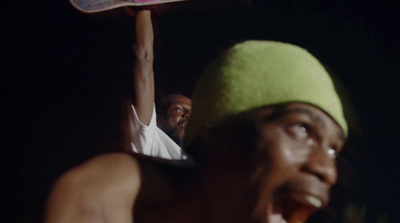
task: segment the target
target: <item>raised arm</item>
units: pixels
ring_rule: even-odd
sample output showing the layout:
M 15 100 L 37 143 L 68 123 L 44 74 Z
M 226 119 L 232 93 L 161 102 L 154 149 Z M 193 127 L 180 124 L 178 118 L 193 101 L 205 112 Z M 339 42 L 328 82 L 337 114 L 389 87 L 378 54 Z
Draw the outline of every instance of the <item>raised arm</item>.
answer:
M 136 42 L 134 45 L 134 51 L 136 55 L 136 59 L 133 70 L 134 80 L 133 105 L 137 113 L 139 119 L 143 124 L 148 125 L 151 119 L 154 103 L 154 76 L 153 67 L 154 55 L 153 50 L 154 36 L 151 18 L 151 10 L 140 10 L 136 16 Z

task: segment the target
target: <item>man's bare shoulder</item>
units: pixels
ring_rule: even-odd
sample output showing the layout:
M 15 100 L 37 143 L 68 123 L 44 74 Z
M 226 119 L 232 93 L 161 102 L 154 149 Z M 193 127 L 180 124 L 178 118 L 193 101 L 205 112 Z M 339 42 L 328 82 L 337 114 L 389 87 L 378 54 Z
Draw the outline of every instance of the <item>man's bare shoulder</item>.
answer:
M 112 219 L 122 222 L 129 222 L 132 217 L 132 207 L 140 187 L 140 169 L 136 160 L 131 155 L 120 153 L 99 155 L 76 167 L 66 172 L 57 179 L 50 193 L 46 210 L 46 218 L 48 223 L 59 222 L 107 222 Z
M 122 153 L 112 153 L 110 154 L 104 154 L 98 155 L 84 163 L 70 170 L 65 173 L 58 179 L 57 183 L 65 184 L 70 185 L 77 185 L 83 184 L 87 186 L 93 184 L 99 186 L 106 186 L 103 184 L 121 184 L 119 183 L 133 184 L 140 183 L 140 168 L 138 162 L 131 155 Z

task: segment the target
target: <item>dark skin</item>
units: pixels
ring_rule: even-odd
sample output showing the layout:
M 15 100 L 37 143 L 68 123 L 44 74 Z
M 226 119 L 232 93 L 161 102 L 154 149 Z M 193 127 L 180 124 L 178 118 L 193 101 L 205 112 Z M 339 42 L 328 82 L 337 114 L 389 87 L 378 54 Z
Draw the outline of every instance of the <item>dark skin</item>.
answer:
M 165 110 L 157 111 L 158 115 L 157 120 L 157 124 L 159 128 L 165 132 L 179 145 L 180 145 L 182 141 L 184 136 L 184 132 L 187 124 L 188 119 L 191 113 L 191 106 L 192 104 L 191 99 L 183 95 L 177 94 L 170 94 L 164 98 L 166 106 L 165 105 Z
M 127 154 L 110 154 L 97 157 L 63 175 L 56 183 L 51 193 L 46 211 L 46 223 L 83 222 L 112 222 L 131 223 L 134 218 L 137 223 L 149 222 L 184 223 L 218 223 L 222 222 L 237 223 L 252 222 L 256 223 L 305 222 L 309 215 L 328 204 L 329 189 L 336 183 L 337 177 L 335 158 L 340 151 L 344 141 L 341 129 L 329 116 L 316 107 L 301 103 L 293 103 L 283 106 L 257 109 L 242 116 L 233 118 L 220 126 L 202 130 L 199 135 L 201 142 L 200 146 L 204 155 L 197 167 L 185 168 L 159 164 L 139 158 L 135 158 Z
M 297 221 L 305 221 L 307 217 L 318 209 L 328 204 L 330 188 L 337 182 L 336 157 L 344 143 L 344 136 L 335 123 L 320 110 L 315 110 L 308 105 L 291 104 L 278 113 L 274 119 L 268 122 L 270 115 L 267 109 L 256 114 L 256 128 L 260 134 L 254 155 L 256 161 L 251 162 L 257 170 L 253 172 L 252 179 L 260 179 L 253 185 L 266 188 L 275 186 L 270 183 L 275 182 L 276 189 L 271 190 L 265 189 L 255 197 L 271 197 L 273 202 L 260 200 L 253 211 L 253 216 L 261 218 L 265 213 L 265 206 L 273 206 L 271 213 L 281 213 L 286 220 Z M 274 177 L 267 180 L 267 175 L 271 171 L 275 171 Z M 266 169 L 274 165 L 276 169 L 268 170 Z
M 136 56 L 133 69 L 133 78 L 134 82 L 133 101 L 132 103 L 136 110 L 139 119 L 144 125 L 149 125 L 151 119 L 154 101 L 154 72 L 153 68 L 154 58 L 153 46 L 154 42 L 154 37 L 150 10 L 142 10 L 137 13 L 135 20 L 136 41 L 133 48 Z
M 154 37 L 151 14 L 150 8 L 146 9 L 143 9 L 136 12 L 130 11 L 134 15 L 136 15 L 136 41 L 134 47 L 136 58 L 134 65 L 133 74 L 134 80 L 133 105 L 135 108 L 139 119 L 144 125 L 149 125 L 153 110 L 153 106 L 155 98 L 154 93 L 154 71 L 153 67 L 154 57 L 153 47 L 154 41 Z M 171 94 L 164 97 L 164 101 L 168 105 L 165 111 L 157 111 L 157 124 L 159 128 L 165 132 L 179 145 L 183 139 L 184 134 L 184 130 L 186 126 L 186 121 L 190 114 L 191 110 L 191 99 L 179 94 Z

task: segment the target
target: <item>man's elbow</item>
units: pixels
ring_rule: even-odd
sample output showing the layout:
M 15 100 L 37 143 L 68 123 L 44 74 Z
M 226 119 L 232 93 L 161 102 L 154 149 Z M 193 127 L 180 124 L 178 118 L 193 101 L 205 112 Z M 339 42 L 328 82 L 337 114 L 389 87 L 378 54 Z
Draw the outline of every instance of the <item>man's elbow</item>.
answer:
M 148 44 L 144 44 L 136 45 L 134 46 L 134 50 L 136 57 L 137 60 L 145 60 L 152 63 L 154 61 L 154 57 L 153 48 L 151 44 L 150 43 Z

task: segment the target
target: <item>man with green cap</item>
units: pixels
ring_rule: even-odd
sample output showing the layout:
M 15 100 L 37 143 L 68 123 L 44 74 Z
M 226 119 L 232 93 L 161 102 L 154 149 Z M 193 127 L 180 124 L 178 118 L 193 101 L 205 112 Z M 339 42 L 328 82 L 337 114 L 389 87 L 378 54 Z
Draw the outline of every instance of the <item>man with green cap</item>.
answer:
M 341 103 L 328 73 L 315 57 L 300 47 L 285 43 L 269 41 L 246 41 L 232 47 L 210 64 L 198 82 L 193 93 L 193 112 L 185 133 L 184 147 L 197 163 L 193 166 L 180 167 L 162 164 L 124 154 L 107 154 L 96 157 L 62 175 L 56 182 L 48 199 L 45 223 L 82 222 L 113 222 L 220 223 L 265 222 L 269 223 L 286 222 L 292 223 L 305 222 L 310 215 L 328 204 L 330 188 L 336 183 L 337 175 L 335 160 L 343 145 L 347 134 L 347 125 L 343 115 Z

